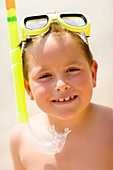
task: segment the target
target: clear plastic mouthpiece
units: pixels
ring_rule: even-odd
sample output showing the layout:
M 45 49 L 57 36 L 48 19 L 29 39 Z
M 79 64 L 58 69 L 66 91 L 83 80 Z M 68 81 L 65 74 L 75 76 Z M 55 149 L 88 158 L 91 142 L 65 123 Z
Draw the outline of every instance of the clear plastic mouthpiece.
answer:
M 26 142 L 28 142 L 33 148 L 39 152 L 46 154 L 55 154 L 61 151 L 63 148 L 65 144 L 67 136 L 67 135 L 72 131 L 67 128 L 65 128 L 64 133 L 59 133 L 55 131 L 55 128 L 53 124 L 49 129 L 48 129 L 51 134 L 52 134 L 53 138 L 53 140 L 51 141 L 46 141 L 39 138 L 34 134 L 30 126 L 29 122 L 24 122 L 26 123 L 19 123 L 21 133 Z

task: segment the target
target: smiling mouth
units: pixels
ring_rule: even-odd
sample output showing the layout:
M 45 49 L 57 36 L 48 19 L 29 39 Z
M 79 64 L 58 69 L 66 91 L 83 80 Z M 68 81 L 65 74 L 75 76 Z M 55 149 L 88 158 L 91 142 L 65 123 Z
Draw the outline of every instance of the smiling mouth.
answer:
M 55 102 L 62 103 L 74 100 L 75 99 L 79 96 L 76 95 L 74 96 L 65 98 L 54 100 L 51 101 L 55 103 L 57 103 Z

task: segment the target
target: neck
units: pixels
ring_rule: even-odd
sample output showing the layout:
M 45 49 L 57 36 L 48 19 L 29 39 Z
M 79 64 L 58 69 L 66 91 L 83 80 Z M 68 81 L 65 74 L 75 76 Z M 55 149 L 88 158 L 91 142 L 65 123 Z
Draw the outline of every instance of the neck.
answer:
M 78 128 L 83 126 L 86 125 L 91 115 L 92 104 L 89 104 L 86 109 L 82 112 L 77 114 L 76 115 L 73 119 L 65 120 L 66 119 L 61 119 L 54 117 L 48 116 L 49 124 L 54 125 L 55 125 L 55 128 L 57 132 L 64 132 L 64 129 L 67 128 L 68 128 L 72 131 L 74 131 L 78 129 Z

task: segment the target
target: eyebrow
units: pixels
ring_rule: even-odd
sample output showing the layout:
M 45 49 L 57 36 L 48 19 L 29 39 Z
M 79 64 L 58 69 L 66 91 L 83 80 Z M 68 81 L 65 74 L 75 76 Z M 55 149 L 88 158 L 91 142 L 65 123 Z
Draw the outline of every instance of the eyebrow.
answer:
M 74 64 L 78 64 L 82 65 L 82 63 L 77 60 L 73 60 L 69 63 L 67 64 L 69 65 Z
M 42 72 L 49 71 L 49 68 L 45 67 L 38 69 L 34 68 L 36 69 L 33 69 L 32 73 L 34 78 L 37 74 L 40 74 Z

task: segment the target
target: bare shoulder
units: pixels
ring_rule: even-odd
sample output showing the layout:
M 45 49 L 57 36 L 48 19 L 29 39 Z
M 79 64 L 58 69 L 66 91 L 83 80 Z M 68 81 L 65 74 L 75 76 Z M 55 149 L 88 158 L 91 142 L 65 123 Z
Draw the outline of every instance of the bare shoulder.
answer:
M 109 117 L 110 115 L 113 116 L 113 108 L 112 108 L 105 106 L 94 104 L 92 105 L 95 107 L 96 111 L 101 113 L 104 114 L 108 114 Z
M 18 145 L 18 148 L 21 147 L 22 144 L 20 144 L 24 142 L 22 141 L 24 141 L 22 135 L 20 131 L 19 125 L 17 123 L 16 127 L 15 125 L 11 131 L 9 141 L 10 139 L 10 146 L 14 148 L 15 146 L 17 148 Z M 44 117 L 46 117 L 46 116 L 39 113 L 40 114 L 38 114 L 35 116 L 30 117 L 30 119 L 29 123 L 32 129 L 33 127 L 33 130 L 38 130 L 38 127 L 40 132 L 42 128 L 40 128 L 44 125 L 45 121 L 44 123 Z
M 15 127 L 13 127 L 12 131 L 11 129 L 10 138 L 10 144 L 16 145 L 14 144 L 18 145 L 19 144 L 18 140 L 20 136 L 20 134 L 19 129 L 17 124 Z
M 19 153 L 20 155 L 20 151 L 22 140 L 22 139 L 19 129 L 18 125 L 16 125 L 12 130 L 10 134 L 9 142 L 10 146 L 10 149 L 12 157 L 14 168 L 16 170 L 21 170 L 19 169 L 24 170 L 25 170 L 25 169 L 20 160 Z
M 108 125 L 112 127 L 113 129 L 113 108 L 108 107 L 100 105 L 94 104 L 93 103 L 93 108 L 95 109 L 93 109 L 96 114 L 101 122 L 103 122 Z
M 12 155 L 14 155 L 18 154 L 21 146 L 22 141 L 22 137 L 20 133 L 19 127 L 17 124 L 12 130 L 10 134 L 9 141 L 10 150 Z

